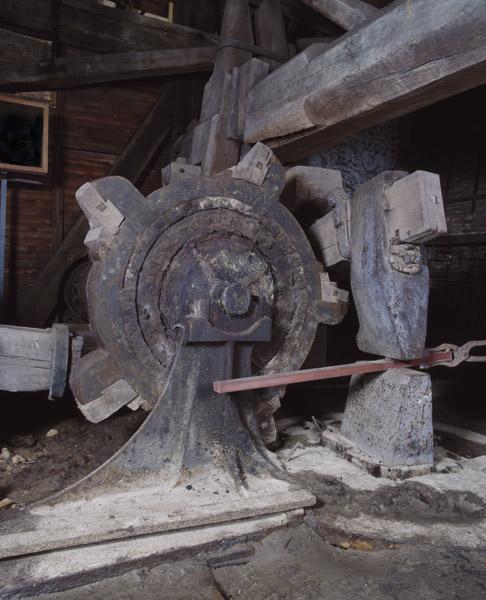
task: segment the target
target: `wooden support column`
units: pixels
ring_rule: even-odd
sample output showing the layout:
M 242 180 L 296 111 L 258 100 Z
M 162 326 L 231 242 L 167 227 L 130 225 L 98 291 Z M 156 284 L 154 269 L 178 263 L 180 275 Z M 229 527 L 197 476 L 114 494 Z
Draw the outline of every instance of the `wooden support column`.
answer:
M 289 59 L 289 54 L 285 26 L 281 6 L 281 0 L 263 0 L 255 12 L 254 21 L 255 41 L 258 46 L 276 53 L 284 59 Z M 268 60 L 272 69 L 278 67 L 280 63 L 272 60 Z
M 237 68 L 251 59 L 253 53 L 243 47 L 247 44 L 253 45 L 253 35 L 250 9 L 248 0 L 226 0 L 223 19 L 220 46 L 212 75 L 205 88 L 203 98 L 200 123 L 194 130 L 190 160 L 195 164 L 202 163 L 202 170 L 205 175 L 216 173 L 235 165 L 239 159 L 241 143 L 238 134 L 238 112 L 239 72 Z
M 380 16 L 338 40 L 326 49 L 317 44 L 308 48 L 257 84 L 251 92 L 245 132 L 245 142 L 265 141 L 284 162 L 295 161 L 337 143 L 350 134 L 428 105 L 486 82 L 486 1 L 478 0 L 401 0 L 382 10 Z
M 36 279 L 29 292 L 24 295 L 24 301 L 20 306 L 18 318 L 24 323 L 33 326 L 44 326 L 53 312 L 57 304 L 60 287 L 66 272 L 72 264 L 87 254 L 84 244 L 84 239 L 88 230 L 88 224 L 84 215 L 80 215 L 42 271 Z M 159 99 L 121 155 L 109 171 L 108 175 L 119 175 L 130 179 L 135 185 L 169 133 L 172 125 L 174 111 L 175 85 L 171 84 L 164 89 Z
M 247 0 L 227 0 L 225 5 L 220 42 L 220 47 L 212 75 L 205 89 L 202 108 L 201 121 L 209 119 L 219 113 L 222 101 L 222 97 L 225 75 L 234 67 L 242 65 L 252 57 L 252 53 L 232 45 L 232 42 L 247 44 L 253 44 L 253 37 L 250 8 Z
M 344 29 L 348 31 L 354 29 L 378 13 L 377 9 L 363 0 L 301 0 L 302 2 Z

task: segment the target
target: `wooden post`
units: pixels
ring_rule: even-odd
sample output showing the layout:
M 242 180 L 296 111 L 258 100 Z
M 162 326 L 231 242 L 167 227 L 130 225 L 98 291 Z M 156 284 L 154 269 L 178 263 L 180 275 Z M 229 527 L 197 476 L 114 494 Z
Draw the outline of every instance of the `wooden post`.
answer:
M 220 47 L 212 75 L 205 89 L 201 117 L 201 121 L 205 121 L 219 113 L 221 106 L 225 74 L 236 66 L 240 66 L 252 57 L 252 53 L 234 46 L 231 42 L 253 44 L 253 37 L 250 10 L 248 0 L 226 0 L 221 33 Z
M 288 46 L 284 21 L 281 8 L 281 0 L 263 0 L 259 7 L 255 10 L 254 20 L 255 40 L 257 45 L 265 49 L 276 53 L 285 59 L 289 58 Z M 269 59 L 269 64 L 272 69 L 277 67 L 280 63 Z
M 240 45 L 253 44 L 253 38 L 250 8 L 247 0 L 227 0 L 223 18 L 220 47 L 212 75 L 205 88 L 202 106 L 200 123 L 195 130 L 192 138 L 191 161 L 197 163 L 201 162 L 203 173 L 207 175 L 221 171 L 236 164 L 239 160 L 241 141 L 238 137 L 238 120 L 239 66 L 251 59 L 252 53 Z

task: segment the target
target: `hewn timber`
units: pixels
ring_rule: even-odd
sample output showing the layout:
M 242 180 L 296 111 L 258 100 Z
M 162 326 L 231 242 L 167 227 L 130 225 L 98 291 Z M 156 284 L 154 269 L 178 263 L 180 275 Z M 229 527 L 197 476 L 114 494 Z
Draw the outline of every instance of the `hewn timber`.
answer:
M 363 0 L 301 0 L 302 2 L 341 27 L 348 31 L 354 29 L 378 13 L 378 10 Z
M 109 82 L 166 75 L 211 71 L 216 58 L 217 49 L 213 47 L 200 47 L 104 55 L 61 58 L 54 61 L 42 61 L 32 64 L 15 64 L 0 66 L 0 91 L 5 92 L 48 90 L 57 90 L 103 82 Z
M 373 125 L 410 112 L 486 82 L 486 1 L 478 0 L 401 0 L 384 9 L 381 15 L 327 47 L 320 45 L 311 46 L 257 84 L 251 94 L 245 130 L 245 142 L 265 141 L 283 162 L 297 160 L 338 142 L 346 136 Z
M 42 330 L 38 329 L 0 325 L 0 390 L 16 392 L 21 391 L 40 391 L 52 388 L 53 374 L 60 376 L 56 397 L 61 397 L 65 386 L 68 363 L 69 342 L 69 329 L 64 325 L 57 325 L 52 329 Z M 58 359 L 58 365 L 55 359 L 56 354 Z
M 60 0 L 57 28 L 58 39 L 63 44 L 98 53 L 119 53 L 131 51 L 155 50 L 176 48 L 217 45 L 217 39 L 215 35 L 131 11 L 118 9 L 87 2 L 83 0 Z M 53 4 L 52 0 L 0 0 L 0 25 L 7 29 L 47 39 L 53 39 L 54 33 Z
M 6 29 L 0 28 L 0 64 L 6 64 L 15 62 L 20 63 L 28 61 L 46 59 L 50 58 L 53 44 L 49 41 L 36 38 L 10 31 Z
M 12 0 L 2 0 L 0 3 L 0 22 L 2 27 L 11 30 L 30 35 L 49 38 L 52 36 L 53 16 L 53 4 L 52 0 Z
M 247 0 L 227 0 L 224 11 L 221 32 L 221 41 L 223 45 L 218 54 L 213 73 L 205 88 L 201 116 L 201 121 L 206 121 L 219 113 L 223 97 L 223 89 L 225 76 L 233 67 L 242 65 L 248 60 L 252 58 L 252 53 L 246 50 L 235 47 L 230 44 L 234 40 L 252 45 L 254 41 L 252 28 L 250 8 Z
M 23 322 L 37 326 L 43 326 L 48 320 L 57 305 L 60 287 L 68 268 L 88 253 L 83 242 L 89 228 L 88 223 L 84 215 L 80 215 L 44 268 L 39 274 L 31 288 L 30 293 L 25 296 L 19 315 Z M 164 88 L 159 99 L 145 119 L 124 151 L 111 168 L 108 175 L 120 175 L 130 179 L 133 183 L 137 182 L 170 132 L 174 113 L 174 103 L 176 88 L 175 83 Z
M 253 45 L 253 35 L 251 13 L 248 0 L 226 0 L 221 30 L 221 44 L 211 77 L 205 87 L 201 111 L 200 123 L 194 133 L 194 145 L 201 141 L 205 151 L 202 160 L 202 173 L 208 175 L 219 172 L 232 166 L 238 162 L 240 151 L 240 141 L 237 134 L 238 116 L 238 68 L 253 57 L 249 50 L 239 48 L 238 43 Z

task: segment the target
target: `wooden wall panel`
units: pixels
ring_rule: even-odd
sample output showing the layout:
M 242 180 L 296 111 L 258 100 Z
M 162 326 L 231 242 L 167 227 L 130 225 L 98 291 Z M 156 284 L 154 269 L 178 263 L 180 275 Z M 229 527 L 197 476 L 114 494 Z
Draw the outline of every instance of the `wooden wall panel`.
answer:
M 52 227 L 51 194 L 50 190 L 34 190 L 22 189 L 11 185 L 8 197 L 8 205 L 6 235 L 6 266 L 5 279 L 7 292 L 11 300 L 15 300 L 15 293 L 26 286 L 32 279 L 48 258 L 50 252 L 52 235 Z
M 84 150 L 72 149 L 65 149 L 64 160 L 65 173 L 64 178 L 64 232 L 67 232 L 74 223 L 81 212 L 75 198 L 75 193 L 79 187 L 88 181 L 102 177 L 106 175 L 117 156 L 115 155 L 95 153 Z
M 63 177 L 63 229 L 65 235 L 81 212 L 74 197 L 76 190 L 86 181 L 105 176 L 113 163 L 136 131 L 159 97 L 162 86 L 161 81 L 151 80 L 131 83 L 81 88 L 66 92 L 65 99 L 62 147 Z M 51 159 L 50 164 L 51 171 L 40 188 L 13 188 L 9 195 L 7 238 L 6 279 L 9 303 L 13 305 L 20 294 L 24 293 L 47 261 L 53 249 L 53 217 L 54 191 L 52 182 L 56 180 L 52 171 L 53 163 Z M 147 194 L 161 186 L 160 177 L 161 161 L 157 160 L 147 170 L 139 187 Z
M 161 92 L 161 83 L 145 84 L 141 83 L 140 86 L 129 84 L 123 86 L 110 85 L 82 88 L 66 91 L 64 143 L 66 148 L 79 149 L 110 154 L 120 154 L 147 114 L 155 103 Z

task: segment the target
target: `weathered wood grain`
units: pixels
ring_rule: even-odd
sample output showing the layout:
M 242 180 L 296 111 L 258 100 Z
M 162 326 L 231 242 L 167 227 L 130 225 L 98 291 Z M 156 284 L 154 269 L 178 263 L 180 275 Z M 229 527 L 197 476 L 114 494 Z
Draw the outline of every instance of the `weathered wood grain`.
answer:
M 253 35 L 250 8 L 247 0 L 228 0 L 225 5 L 221 33 L 221 44 L 228 44 L 221 48 L 218 54 L 213 73 L 205 88 L 201 116 L 201 121 L 209 120 L 220 112 L 223 96 L 223 87 L 226 74 L 234 67 L 242 65 L 252 57 L 252 53 L 230 45 L 232 40 L 238 41 L 249 44 L 253 44 Z
M 213 45 L 217 44 L 217 37 L 211 34 L 172 23 L 146 15 L 140 15 L 130 11 L 116 9 L 87 3 L 82 0 L 62 0 L 59 24 L 59 35 L 62 42 L 69 45 L 104 53 L 119 52 L 126 52 L 130 50 L 153 50 L 196 46 Z
M 0 325 L 0 390 L 13 392 L 49 390 L 49 399 L 62 398 L 66 384 L 69 364 L 73 365 L 80 357 L 83 342 L 81 338 L 71 339 L 68 327 L 62 324 L 56 324 L 50 329 L 38 329 Z
M 254 16 L 254 21 L 255 41 L 257 45 L 267 50 L 274 52 L 283 58 L 288 59 L 289 55 L 285 24 L 282 13 L 281 0 L 263 0 L 260 5 L 256 10 Z M 281 63 L 271 60 L 268 61 L 272 68 L 276 68 Z
M 216 58 L 216 48 L 207 47 L 176 49 L 66 58 L 57 59 L 53 61 L 41 61 L 31 64 L 16 64 L 0 66 L 0 91 L 11 92 L 63 89 L 96 83 L 108 82 L 168 75 L 210 71 Z
M 383 9 L 381 17 L 348 34 L 327 48 L 311 46 L 260 82 L 252 91 L 246 125 L 245 142 L 266 141 L 283 161 L 296 160 L 336 143 L 349 134 L 414 110 L 486 82 L 486 3 L 482 0 L 403 0 Z
M 10 31 L 6 29 L 0 28 L 0 64 L 19 63 L 36 60 L 48 59 L 51 55 L 52 46 L 51 42 L 37 38 Z
M 132 50 L 153 50 L 211 45 L 217 44 L 217 36 L 201 31 L 166 21 L 147 15 L 141 15 L 131 11 L 112 8 L 81 0 L 61 0 L 56 27 L 58 39 L 63 44 L 100 53 L 126 52 Z M 53 0 L 3 0 L 0 4 L 0 25 L 7 29 L 47 39 L 54 39 L 54 23 Z
M 45 330 L 16 327 L 0 326 L 0 389 L 14 392 L 19 391 L 37 391 L 49 389 L 53 351 L 53 338 L 51 330 Z
M 377 14 L 377 9 L 366 2 L 362 0 L 302 0 L 302 2 L 343 28 L 348 31 L 354 29 L 376 14 Z
M 52 34 L 53 16 L 53 4 L 52 0 L 23 0 L 20 2 L 17 0 L 3 0 L 0 4 L 0 22 L 2 27 L 7 29 L 41 37 L 50 37 Z

